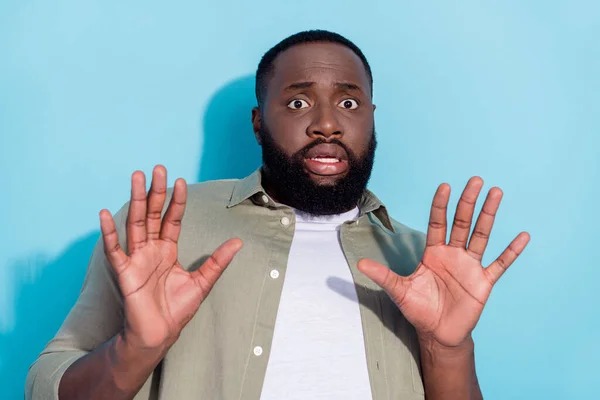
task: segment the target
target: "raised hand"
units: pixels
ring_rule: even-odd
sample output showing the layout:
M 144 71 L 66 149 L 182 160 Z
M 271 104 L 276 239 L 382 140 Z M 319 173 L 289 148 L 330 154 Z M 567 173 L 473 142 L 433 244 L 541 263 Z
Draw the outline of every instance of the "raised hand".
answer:
M 407 277 L 399 276 L 388 268 L 372 260 L 362 259 L 357 268 L 385 290 L 411 324 L 415 327 L 420 338 L 432 339 L 443 346 L 452 347 L 458 346 L 468 339 L 478 320 L 494 285 L 524 249 L 529 240 L 529 234 L 525 232 L 519 234 L 493 263 L 484 268 L 481 262 L 502 196 L 500 188 L 492 188 L 489 192 L 476 223 L 473 233 L 469 239 L 475 204 L 483 185 L 481 178 L 473 177 L 469 181 L 458 204 L 449 242 L 446 244 L 447 222 L 447 207 L 451 189 L 446 183 L 439 186 L 433 200 L 427 234 L 426 247 L 420 263 L 414 273 Z
M 155 166 L 148 197 L 146 191 L 145 175 L 137 170 L 132 176 L 131 198 L 126 228 L 128 254 L 120 247 L 114 221 L 107 209 L 100 212 L 101 227 L 106 257 L 116 272 L 119 286 L 124 297 L 124 307 L 125 319 L 124 338 L 130 345 L 140 349 L 165 349 L 175 342 L 184 326 L 189 322 L 224 270 L 242 246 L 241 239 L 231 239 L 220 246 L 200 268 L 192 272 L 184 270 L 178 260 L 178 241 L 187 198 L 187 185 L 183 179 L 178 179 L 175 183 L 171 200 L 163 218 L 161 216 L 167 194 L 166 169 L 161 166 Z

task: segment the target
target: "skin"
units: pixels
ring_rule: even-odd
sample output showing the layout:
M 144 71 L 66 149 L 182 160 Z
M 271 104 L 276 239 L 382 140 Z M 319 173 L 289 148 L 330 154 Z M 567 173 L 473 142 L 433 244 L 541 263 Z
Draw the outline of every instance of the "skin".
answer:
M 372 103 L 369 80 L 359 57 L 347 47 L 330 43 L 315 43 L 295 46 L 281 53 L 276 59 L 274 71 L 269 81 L 263 108 L 254 108 L 252 112 L 252 122 L 256 138 L 260 145 L 259 133 L 263 123 L 267 123 L 273 139 L 290 156 L 318 138 L 340 140 L 361 159 L 366 152 L 371 136 L 374 120 L 375 107 Z M 338 175 L 322 175 L 314 173 L 307 168 L 305 170 L 314 182 L 325 185 L 331 185 L 347 174 L 348 170 Z M 277 198 L 277 188 L 272 186 L 265 188 L 272 197 Z M 303 104 L 300 109 L 289 108 L 299 101 Z M 270 171 L 266 170 L 264 174 L 268 177 Z
M 116 336 L 78 360 L 67 369 L 59 385 L 60 399 L 132 399 L 208 295 L 214 284 L 242 246 L 241 240 L 234 238 L 223 243 L 197 271 L 185 271 L 178 260 L 178 241 L 187 198 L 186 182 L 179 178 L 175 183 L 172 197 L 163 218 L 161 211 L 166 200 L 167 170 L 161 165 L 154 167 L 150 192 L 146 193 L 145 175 L 137 170 L 132 176 L 131 200 L 126 225 L 127 252 L 120 247 L 113 217 L 107 209 L 100 212 L 100 222 L 105 254 L 117 277 L 124 304 L 124 328 Z M 495 283 L 523 250 L 529 240 L 528 233 L 522 232 L 491 265 L 484 267 L 481 262 L 502 195 L 499 188 L 491 188 L 469 241 L 470 228 L 474 214 L 474 205 L 483 185 L 481 178 L 473 176 L 462 194 L 448 242 L 446 217 L 450 188 L 447 184 L 440 185 L 433 200 L 424 255 L 416 271 L 408 277 L 399 277 L 388 268 L 368 259 L 360 260 L 358 269 L 384 289 L 416 330 L 419 338 L 426 399 L 477 399 L 481 396 L 475 372 L 472 332 Z M 263 108 L 253 110 L 252 117 L 255 135 L 266 122 L 276 143 L 290 155 L 319 138 L 340 140 L 357 155 L 364 156 L 372 131 L 375 107 L 371 101 L 369 81 L 360 59 L 350 50 L 340 45 L 319 43 L 292 47 L 282 53 L 276 60 Z M 346 172 L 336 175 L 315 174 L 306 169 L 315 183 L 326 185 L 335 184 Z M 296 100 L 305 101 L 299 111 L 286 106 Z M 273 198 L 277 198 L 277 187 L 265 188 Z M 346 100 L 357 103 L 358 107 L 344 108 Z

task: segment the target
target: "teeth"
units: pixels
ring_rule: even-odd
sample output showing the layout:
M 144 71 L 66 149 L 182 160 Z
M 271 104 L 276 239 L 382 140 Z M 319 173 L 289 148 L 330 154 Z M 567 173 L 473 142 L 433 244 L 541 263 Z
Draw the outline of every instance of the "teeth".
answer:
M 325 158 L 319 157 L 317 158 L 312 158 L 312 160 L 325 163 L 335 163 L 340 162 L 339 159 L 335 158 Z

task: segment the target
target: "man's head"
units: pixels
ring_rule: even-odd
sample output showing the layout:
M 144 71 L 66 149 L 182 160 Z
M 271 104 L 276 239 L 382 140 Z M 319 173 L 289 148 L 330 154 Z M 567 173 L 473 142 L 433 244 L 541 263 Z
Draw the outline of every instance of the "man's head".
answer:
M 325 31 L 307 31 L 288 37 L 267 52 L 259 64 L 256 79 L 256 92 L 258 107 L 253 110 L 253 123 L 255 135 L 262 148 L 263 157 L 264 187 L 275 199 L 298 209 L 317 215 L 341 213 L 355 207 L 365 188 L 371 173 L 376 145 L 373 114 L 375 107 L 372 103 L 372 77 L 369 64 L 359 48 L 338 34 Z

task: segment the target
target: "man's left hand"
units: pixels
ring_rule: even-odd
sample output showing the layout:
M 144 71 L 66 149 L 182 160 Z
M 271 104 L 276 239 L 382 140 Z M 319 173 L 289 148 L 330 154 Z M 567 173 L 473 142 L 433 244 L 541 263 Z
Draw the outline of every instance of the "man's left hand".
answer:
M 482 178 L 474 177 L 469 180 L 458 204 L 449 240 L 446 244 L 447 222 L 446 216 L 451 187 L 445 183 L 439 186 L 433 200 L 426 240 L 426 247 L 420 263 L 414 272 L 408 277 L 399 276 L 390 269 L 372 260 L 362 259 L 358 265 L 359 270 L 384 289 L 406 318 L 416 329 L 420 340 L 432 341 L 444 347 L 459 347 L 469 340 L 494 285 L 525 248 L 530 238 L 528 233 L 521 232 L 489 267 L 483 267 L 481 262 L 502 196 L 500 188 L 492 188 L 488 194 L 470 239 L 469 236 L 476 202 L 483 185 Z

